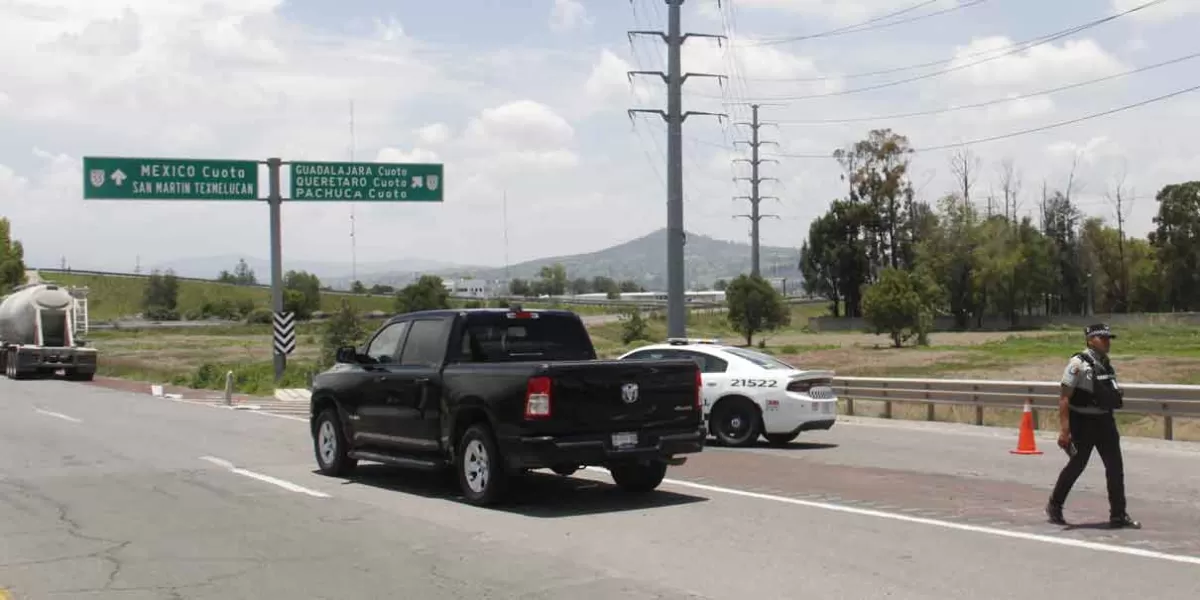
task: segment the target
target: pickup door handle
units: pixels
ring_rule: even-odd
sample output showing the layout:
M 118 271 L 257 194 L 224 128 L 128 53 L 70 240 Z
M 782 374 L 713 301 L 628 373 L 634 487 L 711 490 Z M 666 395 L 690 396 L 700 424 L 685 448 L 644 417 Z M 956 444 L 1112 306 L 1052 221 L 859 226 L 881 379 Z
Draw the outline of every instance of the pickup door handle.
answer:
M 388 379 L 386 375 L 379 375 L 375 378 L 377 382 L 384 382 Z
M 416 384 L 421 385 L 426 384 L 430 382 L 430 378 L 426 377 L 418 377 L 414 380 Z

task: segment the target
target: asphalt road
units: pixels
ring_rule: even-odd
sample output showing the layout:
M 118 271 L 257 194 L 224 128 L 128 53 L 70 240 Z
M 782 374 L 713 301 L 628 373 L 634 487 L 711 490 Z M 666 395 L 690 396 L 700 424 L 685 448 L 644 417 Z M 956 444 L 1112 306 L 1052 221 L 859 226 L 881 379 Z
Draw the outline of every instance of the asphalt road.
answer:
M 247 598 L 548 598 L 599 599 L 756 598 L 923 599 L 1200 597 L 1200 454 L 1190 445 L 1126 441 L 1131 508 L 1147 525 L 1141 531 L 1111 531 L 1089 525 L 1067 531 L 1045 523 L 1039 510 L 1063 456 L 1041 439 L 1046 456 L 1010 456 L 1011 433 L 965 427 L 877 426 L 856 418 L 786 449 L 710 450 L 669 474 L 672 480 L 652 496 L 638 500 L 614 491 L 601 471 L 566 477 L 532 475 L 512 506 L 490 510 L 460 504 L 446 479 L 385 467 L 367 468 L 351 482 L 316 475 L 305 423 L 292 417 L 223 409 L 65 382 L 0 380 L 0 586 L 14 598 L 214 599 Z M 1094 521 L 1106 515 L 1098 459 L 1068 503 L 1069 518 Z

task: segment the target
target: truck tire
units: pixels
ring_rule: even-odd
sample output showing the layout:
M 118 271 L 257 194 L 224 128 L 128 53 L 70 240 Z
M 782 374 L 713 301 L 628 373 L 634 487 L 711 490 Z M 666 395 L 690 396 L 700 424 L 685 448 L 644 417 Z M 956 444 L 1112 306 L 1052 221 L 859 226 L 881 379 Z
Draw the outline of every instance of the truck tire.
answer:
M 86 382 L 95 380 L 94 379 L 95 372 L 84 372 L 72 371 L 66 373 L 66 379 L 73 381 Z
M 460 488 L 467 502 L 477 506 L 488 506 L 500 502 L 507 491 L 509 480 L 509 474 L 505 468 L 496 443 L 489 427 L 482 423 L 475 423 L 468 428 L 459 440 L 455 457 L 455 469 Z
M 313 430 L 314 451 L 319 470 L 323 475 L 338 477 L 345 476 L 353 473 L 357 466 L 357 460 L 349 456 L 349 445 L 336 408 L 330 407 L 321 412 L 318 417 Z
M 741 397 L 731 397 L 719 401 L 712 411 L 710 419 L 710 431 L 717 439 L 720 444 L 731 447 L 745 447 L 752 446 L 757 440 L 762 430 L 762 419 L 758 406 L 748 399 Z
M 638 493 L 644 493 L 652 491 L 660 485 L 666 474 L 667 464 L 660 460 L 643 460 L 610 464 L 608 468 L 616 484 L 624 491 Z

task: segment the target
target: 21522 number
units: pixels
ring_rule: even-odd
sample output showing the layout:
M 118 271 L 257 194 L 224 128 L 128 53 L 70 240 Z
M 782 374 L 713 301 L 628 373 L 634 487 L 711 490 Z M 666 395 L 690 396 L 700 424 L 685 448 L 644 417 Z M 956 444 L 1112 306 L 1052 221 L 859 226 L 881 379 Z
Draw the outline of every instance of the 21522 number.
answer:
M 777 387 L 778 382 L 774 380 L 758 379 L 733 379 L 731 382 L 731 387 L 750 387 L 773 388 Z

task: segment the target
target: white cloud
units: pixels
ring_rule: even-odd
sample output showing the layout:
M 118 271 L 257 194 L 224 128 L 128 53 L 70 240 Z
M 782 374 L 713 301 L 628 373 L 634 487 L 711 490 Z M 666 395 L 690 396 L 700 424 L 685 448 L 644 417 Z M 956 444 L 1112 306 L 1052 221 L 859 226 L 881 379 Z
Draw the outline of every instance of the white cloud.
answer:
M 436 152 L 420 148 L 415 148 L 410 151 L 406 151 L 391 147 L 381 149 L 374 160 L 378 162 L 395 163 L 435 163 L 440 162 L 440 157 Z
M 465 134 L 466 142 L 474 146 L 495 148 L 524 147 L 542 149 L 563 147 L 572 141 L 574 131 L 570 124 L 550 107 L 532 100 L 520 100 L 484 110 L 468 124 Z
M 967 46 L 957 48 L 955 61 L 948 68 L 959 69 L 952 73 L 954 79 L 977 86 L 996 87 L 1009 87 L 1041 82 L 1045 83 L 1081 80 L 1113 74 L 1126 69 L 1118 59 L 1092 39 L 1068 40 L 1061 45 L 1044 44 L 1010 55 L 1003 55 L 1003 49 L 1015 43 L 1003 35 L 973 39 Z M 984 61 L 994 55 L 999 58 Z
M 581 28 L 590 26 L 593 22 L 582 3 L 577 0 L 553 0 L 550 19 L 550 28 L 556 32 L 566 32 Z
M 417 130 L 418 139 L 423 143 L 431 145 L 437 145 L 445 143 L 450 139 L 452 134 L 449 127 L 443 123 L 434 123 L 422 127 Z

